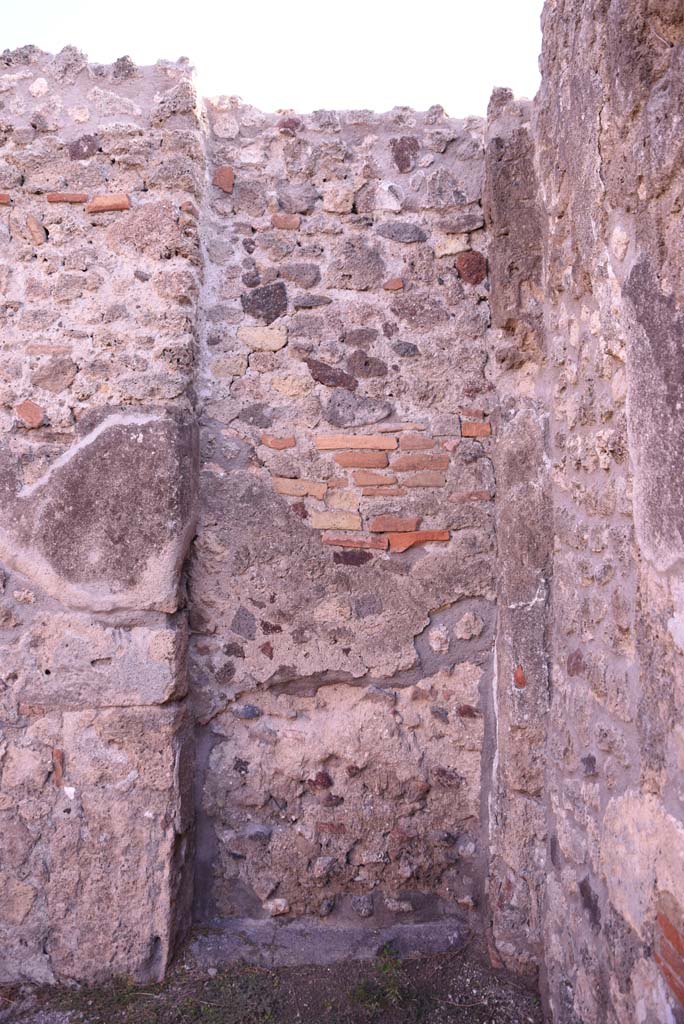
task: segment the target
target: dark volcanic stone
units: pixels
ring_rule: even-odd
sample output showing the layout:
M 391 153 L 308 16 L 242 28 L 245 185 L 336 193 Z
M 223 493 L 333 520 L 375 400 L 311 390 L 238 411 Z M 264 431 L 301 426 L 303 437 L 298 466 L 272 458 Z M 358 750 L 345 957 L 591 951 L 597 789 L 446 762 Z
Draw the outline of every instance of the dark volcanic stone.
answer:
M 272 422 L 272 415 L 268 406 L 264 403 L 254 403 L 244 408 L 239 412 L 238 417 L 241 421 L 253 426 L 265 428 L 270 426 Z
M 390 141 L 390 146 L 394 163 L 398 170 L 402 173 L 407 173 L 415 168 L 417 158 L 420 148 L 419 143 L 417 138 L 413 136 L 403 136 L 399 138 L 392 138 Z
M 247 639 L 254 639 L 256 636 L 256 620 L 250 611 L 241 605 L 237 610 L 231 623 L 231 627 L 232 631 Z
M 269 324 L 287 312 L 287 291 L 284 282 L 275 282 L 275 283 L 256 288 L 252 291 L 241 296 L 243 310 L 248 314 Z
M 316 359 L 308 358 L 306 363 L 313 379 L 327 387 L 336 388 L 344 388 L 351 391 L 355 390 L 358 383 L 356 379 L 344 371 Z
M 393 345 L 393 349 L 400 357 L 409 358 L 417 356 L 421 353 L 415 344 L 409 342 L 399 341 Z
M 378 330 L 371 328 L 356 328 L 344 332 L 340 340 L 346 344 L 363 347 L 373 344 L 378 336 Z
M 282 266 L 280 270 L 281 276 L 285 279 L 292 282 L 298 286 L 304 288 L 310 288 L 316 285 L 320 280 L 320 270 L 316 264 L 306 263 L 295 263 Z
M 67 145 L 70 159 L 75 160 L 83 160 L 93 155 L 98 152 L 100 145 L 99 137 L 96 135 L 84 135 Z
M 333 560 L 335 564 L 358 566 L 365 564 L 373 558 L 372 552 L 361 550 L 349 550 L 347 551 L 340 551 L 334 552 Z
M 421 242 L 427 240 L 427 233 L 417 225 L 409 222 L 399 221 L 390 221 L 378 226 L 377 233 L 386 238 L 395 242 L 406 243 Z
M 295 309 L 300 310 L 313 309 L 331 304 L 332 300 L 328 296 L 320 295 L 301 294 L 294 296 L 293 303 Z
M 231 708 L 232 713 L 236 718 L 244 720 L 253 720 L 261 717 L 262 713 L 261 709 L 254 705 L 248 704 L 243 705 L 237 705 Z
M 373 896 L 370 894 L 365 894 L 352 897 L 351 902 L 352 909 L 360 916 L 364 918 L 372 916 L 373 912 Z
M 379 359 L 369 356 L 363 349 L 358 349 L 347 359 L 347 367 L 350 372 L 356 376 L 366 378 L 385 376 L 387 375 L 387 367 L 386 363 Z

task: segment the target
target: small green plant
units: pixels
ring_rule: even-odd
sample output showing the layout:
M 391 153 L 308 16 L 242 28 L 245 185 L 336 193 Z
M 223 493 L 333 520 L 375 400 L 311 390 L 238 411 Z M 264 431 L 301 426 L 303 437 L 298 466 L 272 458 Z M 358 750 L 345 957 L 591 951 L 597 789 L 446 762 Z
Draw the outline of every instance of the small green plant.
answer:
M 396 953 L 389 944 L 385 944 L 381 950 L 378 959 L 378 970 L 381 977 L 387 1005 L 398 1006 L 403 1002 L 405 994 L 405 986 L 401 963 Z

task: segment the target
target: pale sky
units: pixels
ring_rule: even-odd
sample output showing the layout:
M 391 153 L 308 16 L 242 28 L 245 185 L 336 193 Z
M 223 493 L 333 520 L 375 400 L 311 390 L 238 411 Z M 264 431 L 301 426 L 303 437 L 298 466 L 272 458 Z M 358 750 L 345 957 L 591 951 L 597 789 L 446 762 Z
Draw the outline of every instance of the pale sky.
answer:
M 198 86 L 203 95 L 233 94 L 264 110 L 291 108 L 303 113 L 318 108 L 369 108 L 380 112 L 399 104 L 424 109 L 439 102 L 451 116 L 483 115 L 493 86 L 509 86 L 518 97 L 532 97 L 538 87 L 541 0 L 387 0 L 259 0 L 213 2 L 209 0 L 121 0 L 105 6 L 86 0 L 5 0 L 2 18 L 2 48 L 14 49 L 30 42 L 54 53 L 70 42 L 86 52 L 92 62 L 109 63 L 127 53 L 139 65 L 186 56 L 197 68 Z

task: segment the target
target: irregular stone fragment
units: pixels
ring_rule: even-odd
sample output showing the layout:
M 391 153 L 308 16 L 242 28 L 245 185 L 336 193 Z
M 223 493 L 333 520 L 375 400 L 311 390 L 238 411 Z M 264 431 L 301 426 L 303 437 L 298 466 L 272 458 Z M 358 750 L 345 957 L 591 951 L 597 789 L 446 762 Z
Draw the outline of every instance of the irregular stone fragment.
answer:
M 286 214 L 307 214 L 312 212 L 320 195 L 313 185 L 309 183 L 297 185 L 287 183 L 279 187 L 277 194 L 279 206 Z
M 233 191 L 235 179 L 233 168 L 229 166 L 225 165 L 216 168 L 213 175 L 212 184 L 225 193 L 229 194 Z
M 42 426 L 45 420 L 45 412 L 41 407 L 31 400 L 25 400 L 17 405 L 14 411 L 19 421 L 27 428 L 32 429 Z
M 344 389 L 335 389 L 331 398 L 325 408 L 325 416 L 328 422 L 337 427 L 349 427 L 376 423 L 392 415 L 393 407 L 389 402 L 358 395 Z
M 284 282 L 275 282 L 275 283 L 255 288 L 248 293 L 240 295 L 243 311 L 256 319 L 264 320 L 266 324 L 270 324 L 275 320 L 287 312 L 287 291 Z
M 387 364 L 383 361 L 374 357 L 369 356 L 366 352 L 361 349 L 357 349 L 348 359 L 346 364 L 349 371 L 357 377 L 368 378 L 386 376 L 388 371 Z
M 271 326 L 243 326 L 238 329 L 237 338 L 254 351 L 275 352 L 281 349 L 286 345 L 288 336 L 287 327 L 283 325 Z
M 379 332 L 373 328 L 354 328 L 344 332 L 339 339 L 344 343 L 352 346 L 365 347 L 373 344 L 379 336 Z
M 395 299 L 391 308 L 393 313 L 412 327 L 419 329 L 429 329 L 448 322 L 449 316 L 441 302 L 424 293 L 410 292 Z
M 487 275 L 487 261 L 483 254 L 475 251 L 468 251 L 460 254 L 456 260 L 456 264 L 459 274 L 464 281 L 469 284 L 476 285 L 484 281 Z
M 385 238 L 396 242 L 405 243 L 422 242 L 427 239 L 427 233 L 417 225 L 409 222 L 394 221 L 390 221 L 380 225 L 376 229 L 378 234 Z
M 402 137 L 390 139 L 390 146 L 393 160 L 400 173 L 407 173 L 415 168 L 420 150 L 420 145 L 416 136 L 400 136 Z
M 43 225 L 33 216 L 28 216 L 26 222 L 26 226 L 32 241 L 36 245 L 43 245 L 47 239 L 47 232 Z
M 332 512 L 313 512 L 311 515 L 311 524 L 315 529 L 330 530 L 361 530 L 361 517 L 355 514 L 347 512 L 330 511 Z
M 310 288 L 316 285 L 320 280 L 320 270 L 316 264 L 306 263 L 294 263 L 281 266 L 280 273 L 282 277 L 302 288 Z
M 339 368 L 331 366 L 319 360 L 310 357 L 306 359 L 306 364 L 314 380 L 327 387 L 334 388 L 344 388 L 351 391 L 355 390 L 358 385 L 358 381 L 352 376 Z
M 70 387 L 74 380 L 78 371 L 76 364 L 69 357 L 56 357 L 48 360 L 37 368 L 31 375 L 31 381 L 33 385 L 57 394 Z
M 362 237 L 350 237 L 343 242 L 338 254 L 331 263 L 328 272 L 328 283 L 330 287 L 344 289 L 363 291 L 380 286 L 385 274 L 385 265 L 378 248 L 371 245 Z
M 314 309 L 329 305 L 333 302 L 329 296 L 320 295 L 302 294 L 294 296 L 293 303 L 295 309 Z
M 100 141 L 98 135 L 84 135 L 68 144 L 68 151 L 71 160 L 84 160 L 96 154 L 100 148 Z
M 286 230 L 291 231 L 298 230 L 301 222 L 301 218 L 299 214 L 280 213 L 272 214 L 271 223 L 274 228 L 281 230 Z

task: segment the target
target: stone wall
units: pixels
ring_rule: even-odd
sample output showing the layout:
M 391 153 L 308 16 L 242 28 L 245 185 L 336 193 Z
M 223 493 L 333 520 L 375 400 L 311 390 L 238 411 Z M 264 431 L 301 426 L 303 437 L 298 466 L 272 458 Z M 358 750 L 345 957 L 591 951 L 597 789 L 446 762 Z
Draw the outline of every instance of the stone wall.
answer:
M 564 0 L 546 4 L 542 90 L 533 104 L 496 89 L 486 120 L 451 121 L 442 110 L 265 115 L 229 97 L 197 105 L 187 65 L 93 67 L 73 48 L 53 57 L 31 48 L 2 56 L 0 68 L 0 347 L 0 981 L 96 979 L 115 973 L 158 978 L 194 916 L 227 951 L 237 933 L 271 950 L 289 934 L 302 955 L 336 956 L 391 935 L 419 935 L 423 948 L 482 938 L 495 962 L 542 981 L 550 1018 L 562 1024 L 660 1024 L 684 1013 L 683 612 L 681 139 L 684 14 L 673 0 Z
M 545 940 L 549 995 L 555 1021 L 572 1022 L 672 1021 L 684 1002 L 682 922 L 684 847 L 682 773 L 683 644 L 682 639 L 682 344 L 681 137 L 676 127 L 683 101 L 684 13 L 680 3 L 624 0 L 609 4 L 567 1 L 547 6 L 544 23 L 543 84 L 536 106 L 538 169 L 547 220 L 545 245 L 546 343 L 545 392 L 551 417 L 549 453 L 552 464 L 555 543 L 551 634 L 552 684 L 548 734 L 549 871 L 546 889 Z
M 493 472 L 490 457 L 493 390 L 485 375 L 489 313 L 482 209 L 483 123 L 450 121 L 438 107 L 421 116 L 402 108 L 382 117 L 366 111 L 277 117 L 227 100 L 209 105 L 209 177 L 202 226 L 205 266 L 198 392 L 202 447 L 201 518 L 190 571 L 192 687 L 204 776 L 199 803 L 200 843 L 196 894 L 200 916 L 215 919 L 294 915 L 381 925 L 445 917 L 482 922 L 489 782 L 493 733 L 491 698 L 495 614 Z
M 187 928 L 190 874 L 181 871 L 190 854 L 190 723 L 181 701 L 186 691 L 187 622 L 181 607 L 180 569 L 195 526 L 196 431 L 192 409 L 192 374 L 199 263 L 196 199 L 201 190 L 203 155 L 194 98 L 186 69 L 164 64 L 142 71 L 123 59 L 110 68 L 88 67 L 81 54 L 71 48 L 52 58 L 29 47 L 0 59 L 0 263 L 2 331 L 0 337 L 0 751 L 0 893 L 0 979 L 67 980 L 125 973 L 161 977 L 178 931 Z

